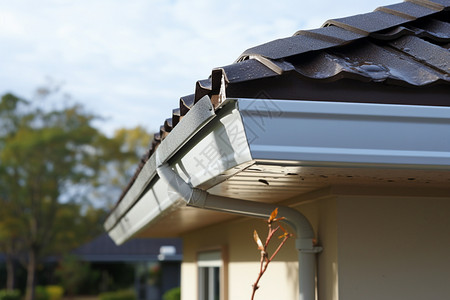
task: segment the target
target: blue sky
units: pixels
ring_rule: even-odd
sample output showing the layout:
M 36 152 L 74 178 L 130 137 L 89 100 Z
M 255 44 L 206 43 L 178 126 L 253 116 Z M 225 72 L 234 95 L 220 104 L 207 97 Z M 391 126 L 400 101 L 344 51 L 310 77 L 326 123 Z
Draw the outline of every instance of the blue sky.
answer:
M 37 87 L 47 84 L 61 84 L 63 92 L 71 96 L 72 101 L 82 102 L 88 110 L 103 115 L 107 119 L 98 124 L 106 133 L 112 133 L 115 128 L 141 125 L 152 131 L 156 131 L 166 118 L 170 117 L 172 109 L 178 106 L 179 97 L 194 93 L 195 81 L 209 77 L 212 68 L 230 64 L 247 48 L 278 38 L 290 36 L 298 30 L 320 27 L 326 20 L 372 11 L 379 6 L 400 2 L 393 0 L 376 0 L 252 1 L 219 1 L 196 0 L 184 1 L 132 0 L 128 1 L 112 0 L 16 0 L 12 1 L 0 0 L 0 93 L 12 92 L 26 98 L 32 98 Z

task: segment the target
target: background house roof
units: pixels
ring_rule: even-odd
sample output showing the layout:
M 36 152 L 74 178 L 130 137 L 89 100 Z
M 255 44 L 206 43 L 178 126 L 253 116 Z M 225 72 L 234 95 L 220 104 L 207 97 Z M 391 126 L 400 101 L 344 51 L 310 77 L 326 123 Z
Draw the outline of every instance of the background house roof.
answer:
M 180 239 L 168 238 L 136 239 L 131 240 L 118 247 L 106 233 L 72 251 L 72 253 L 87 261 L 96 262 L 110 262 L 153 261 L 157 261 L 161 259 L 173 261 L 181 261 L 182 255 L 182 244 Z M 160 256 L 160 249 L 165 246 L 172 246 L 176 252 L 170 255 Z
M 211 76 L 207 79 L 197 81 L 195 93 L 181 98 L 179 107 L 173 110 L 172 118 L 167 119 L 155 135 L 149 152 L 143 157 L 134 177 L 119 199 L 121 200 L 133 183 L 145 163 L 160 143 L 178 123 L 181 118 L 206 94 L 213 99 L 218 96 L 223 80 L 225 84 L 225 90 L 227 98 L 292 99 L 323 101 L 329 101 L 450 106 L 448 98 L 450 90 L 450 0 L 410 0 L 402 3 L 381 7 L 370 13 L 326 21 L 322 28 L 297 32 L 291 37 L 272 41 L 246 50 L 233 64 L 212 70 Z

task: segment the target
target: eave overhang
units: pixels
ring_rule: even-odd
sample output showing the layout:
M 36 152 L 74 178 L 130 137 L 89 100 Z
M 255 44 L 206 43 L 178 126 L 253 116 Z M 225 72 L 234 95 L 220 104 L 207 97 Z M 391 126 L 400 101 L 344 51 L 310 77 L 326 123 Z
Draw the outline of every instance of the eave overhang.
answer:
M 450 107 L 332 102 L 255 99 L 228 99 L 218 108 L 214 109 L 209 98 L 204 96 L 186 115 L 158 147 L 158 162 L 154 153 L 146 163 L 131 187 L 106 220 L 105 228 L 116 243 L 120 244 L 137 234 L 144 236 L 175 236 L 205 226 L 232 218 L 227 214 L 188 207 L 156 174 L 157 165 L 166 161 L 184 179 L 192 184 L 213 194 L 250 200 L 274 203 L 332 185 L 359 184 L 377 186 L 383 185 L 408 186 L 413 183 L 415 187 L 444 188 L 450 184 Z

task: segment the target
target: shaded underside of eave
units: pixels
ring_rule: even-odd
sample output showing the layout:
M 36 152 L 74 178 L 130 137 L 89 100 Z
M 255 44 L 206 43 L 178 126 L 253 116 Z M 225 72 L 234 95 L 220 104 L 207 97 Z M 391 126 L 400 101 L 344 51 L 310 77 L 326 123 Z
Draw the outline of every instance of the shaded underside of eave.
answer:
M 210 193 L 227 197 L 269 203 L 278 203 L 282 205 L 298 205 L 304 202 L 329 197 L 358 194 L 363 195 L 378 195 L 420 197 L 445 197 L 450 195 L 450 170 L 394 168 L 385 166 L 346 166 L 325 167 L 317 166 L 305 166 L 297 162 L 260 160 L 247 167 L 240 172 L 224 179 L 208 190 Z M 198 229 L 239 218 L 231 214 L 189 207 L 180 207 L 164 218 L 140 231 L 136 237 L 179 236 Z
M 450 195 L 450 170 L 437 170 L 397 168 L 378 166 L 371 166 L 359 167 L 355 166 L 337 167 L 306 166 L 293 162 L 260 161 L 256 161 L 252 166 L 210 189 L 211 193 L 233 198 L 238 197 L 242 199 L 271 203 L 285 200 L 317 190 L 332 186 L 346 186 L 377 187 L 387 189 L 442 190 L 446 190 Z
M 382 85 L 372 82 L 359 82 L 346 78 L 340 80 L 327 83 L 326 89 L 320 81 L 300 80 L 296 74 L 285 74 L 285 76 L 269 79 L 265 78 L 242 84 L 239 83 L 229 86 L 227 91 L 230 98 L 236 98 L 280 99 L 291 100 L 298 100 L 298 95 L 302 94 L 302 100 L 324 101 L 331 102 L 347 102 L 370 103 L 394 104 L 415 105 L 440 106 L 450 106 L 448 96 L 450 93 L 450 85 L 431 85 L 426 87 L 416 88 L 403 87 L 388 85 Z M 266 87 L 261 91 L 261 86 Z

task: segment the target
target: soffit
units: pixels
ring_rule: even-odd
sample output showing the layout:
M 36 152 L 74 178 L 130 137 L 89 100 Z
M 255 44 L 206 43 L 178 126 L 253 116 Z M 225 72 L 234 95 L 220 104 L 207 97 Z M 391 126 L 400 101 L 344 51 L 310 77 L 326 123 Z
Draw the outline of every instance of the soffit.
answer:
M 259 161 L 246 169 L 223 182 L 209 189 L 210 193 L 233 198 L 239 197 L 243 199 L 273 203 L 281 201 L 319 189 L 331 186 L 347 185 L 380 187 L 387 188 L 437 188 L 448 187 L 450 192 L 450 170 L 422 170 L 398 169 L 374 167 L 319 167 L 296 165 L 291 162 Z
M 310 201 L 316 199 L 310 195 L 317 191 L 326 191 L 318 194 L 322 197 L 342 194 L 346 194 L 346 190 L 340 192 L 338 187 L 345 187 L 360 188 L 359 194 L 368 194 L 374 191 L 386 191 L 386 193 L 416 196 L 426 195 L 443 196 L 450 194 L 450 170 L 415 170 L 375 166 L 333 167 L 307 166 L 286 161 L 266 161 L 256 161 L 238 173 L 226 178 L 221 182 L 209 187 L 207 191 L 213 194 L 228 197 L 268 203 L 280 203 L 280 205 L 297 205 L 305 201 Z M 156 223 L 141 230 L 135 237 L 151 237 L 178 236 L 194 230 L 236 218 L 235 215 L 184 206 L 179 208 Z

